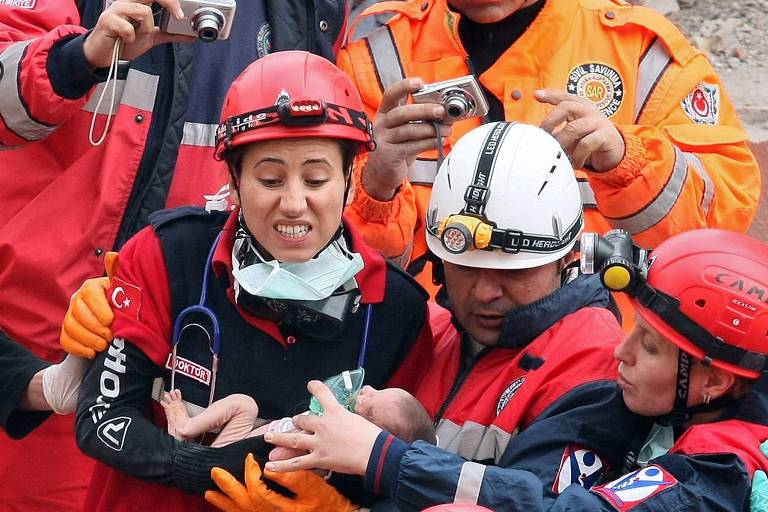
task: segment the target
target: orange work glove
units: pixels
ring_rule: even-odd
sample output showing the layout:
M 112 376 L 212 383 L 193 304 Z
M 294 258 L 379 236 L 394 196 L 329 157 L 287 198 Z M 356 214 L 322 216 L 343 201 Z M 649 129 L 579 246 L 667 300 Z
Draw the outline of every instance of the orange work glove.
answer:
M 90 359 L 94 358 L 97 352 L 104 351 L 112 339 L 112 332 L 110 327 L 114 317 L 105 293 L 111 287 L 111 281 L 118 269 L 118 253 L 110 251 L 105 256 L 106 277 L 88 279 L 83 284 L 72 296 L 62 326 L 60 337 L 60 343 L 63 349 L 69 353 Z
M 268 489 L 262 477 L 261 467 L 249 453 L 245 465 L 245 487 L 229 473 L 221 468 L 213 468 L 211 472 L 212 479 L 223 492 L 207 491 L 204 496 L 208 502 L 226 512 L 352 512 L 359 509 L 354 505 L 321 477 L 314 473 L 306 470 L 286 473 L 265 472 L 265 476 L 293 492 L 295 496 L 290 498 Z

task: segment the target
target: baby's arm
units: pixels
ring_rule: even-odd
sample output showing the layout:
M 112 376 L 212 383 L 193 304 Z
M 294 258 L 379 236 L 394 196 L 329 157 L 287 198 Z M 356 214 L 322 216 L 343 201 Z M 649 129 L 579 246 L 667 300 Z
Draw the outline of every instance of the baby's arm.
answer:
M 186 407 L 182 401 L 180 391 L 173 389 L 170 393 L 166 393 L 161 403 L 166 412 L 169 433 L 178 439 L 185 440 L 194 439 L 209 431 L 221 430 L 211 446 L 215 447 L 222 446 L 247 437 L 251 432 L 258 413 L 258 406 L 252 398 L 243 394 L 236 394 L 230 395 L 214 402 L 199 414 L 193 417 L 187 415 Z

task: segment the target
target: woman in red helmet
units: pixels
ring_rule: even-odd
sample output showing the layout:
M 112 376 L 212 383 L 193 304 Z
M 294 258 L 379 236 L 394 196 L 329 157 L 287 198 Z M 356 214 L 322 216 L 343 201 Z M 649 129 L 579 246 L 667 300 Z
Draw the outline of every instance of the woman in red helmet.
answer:
M 221 397 L 236 393 L 249 394 L 260 406 L 259 416 L 268 421 L 308 409 L 306 382 L 363 366 L 368 385 L 414 387 L 418 366 L 428 360 L 429 341 L 424 292 L 407 277 L 366 246 L 357 233 L 342 220 L 354 157 L 374 144 L 359 95 L 347 77 L 328 61 L 305 52 L 278 52 L 256 61 L 235 80 L 227 95 L 217 136 L 216 156 L 227 161 L 236 208 L 228 213 L 189 208 L 161 212 L 121 250 L 119 269 L 107 294 L 115 314 L 112 345 L 96 358 L 81 387 L 77 419 L 77 439 L 82 450 L 102 462 L 91 483 L 85 509 L 117 511 L 157 509 L 167 511 L 209 510 L 201 494 L 212 486 L 209 469 L 219 465 L 241 475 L 247 453 L 260 453 L 265 444 L 257 437 L 218 448 L 204 446 L 213 436 L 194 442 L 181 442 L 166 433 L 160 405 L 152 400 L 173 389 L 180 389 L 191 415 Z
M 466 462 L 440 449 L 417 442 L 405 449 L 406 445 L 332 403 L 327 390 L 318 382 L 310 385 L 327 411 L 322 418 L 307 418 L 302 427 L 315 429 L 315 435 L 275 434 L 272 443 L 310 449 L 311 453 L 293 461 L 271 462 L 266 469 L 284 472 L 309 466 L 329 469 L 368 468 L 366 478 L 388 466 L 396 469 L 381 478 L 392 482 L 386 489 L 402 511 L 417 511 L 430 501 L 430 489 L 440 489 L 442 473 L 466 479 L 461 486 L 462 502 L 473 501 L 500 511 L 741 511 L 749 509 L 752 478 L 756 471 L 768 469 L 768 462 L 758 447 L 768 436 L 768 246 L 743 234 L 718 230 L 699 230 L 682 233 L 666 241 L 652 252 L 646 276 L 638 274 L 626 290 L 637 308 L 637 324 L 615 351 L 620 373 L 619 382 L 627 408 L 639 415 L 657 419 L 650 435 L 627 460 L 624 468 L 613 468 L 613 477 L 589 489 L 572 484 L 558 495 L 543 486 L 536 473 L 486 466 L 480 479 L 465 478 Z M 379 460 L 369 461 L 373 440 L 389 447 Z M 426 477 L 414 469 L 426 463 L 441 470 Z

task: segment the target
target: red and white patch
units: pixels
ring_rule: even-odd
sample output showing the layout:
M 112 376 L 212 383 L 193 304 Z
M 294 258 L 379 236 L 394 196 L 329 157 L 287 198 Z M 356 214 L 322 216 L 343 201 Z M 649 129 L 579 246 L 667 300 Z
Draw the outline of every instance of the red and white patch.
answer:
M 555 479 L 552 490 L 558 494 L 562 493 L 566 488 L 572 484 L 580 485 L 586 489 L 590 489 L 602 476 L 607 469 L 601 458 L 593 451 L 578 446 L 568 445 L 565 450 L 561 459 L 561 464 Z
M 141 306 L 141 288 L 135 285 L 126 282 L 118 278 L 113 278 L 111 287 L 108 292 L 109 301 L 112 308 L 120 313 L 135 319 L 139 321 L 139 317 Z
M 27 9 L 34 9 L 37 0 L 0 0 L 0 6 L 14 7 L 18 8 Z
M 591 492 L 600 495 L 618 511 L 623 512 L 631 510 L 638 505 L 669 488 L 677 485 L 677 479 L 661 467 L 656 465 L 652 465 L 628 474 L 605 485 L 592 488 Z
M 197 381 L 209 386 L 211 381 L 211 371 L 207 368 L 199 364 L 185 358 L 177 356 L 176 359 L 176 372 Z M 165 366 L 167 369 L 172 370 L 172 364 L 173 355 L 169 353 Z
M 702 82 L 682 100 L 681 107 L 689 118 L 697 124 L 703 124 L 714 125 L 718 123 L 720 106 L 720 89 L 719 85 Z

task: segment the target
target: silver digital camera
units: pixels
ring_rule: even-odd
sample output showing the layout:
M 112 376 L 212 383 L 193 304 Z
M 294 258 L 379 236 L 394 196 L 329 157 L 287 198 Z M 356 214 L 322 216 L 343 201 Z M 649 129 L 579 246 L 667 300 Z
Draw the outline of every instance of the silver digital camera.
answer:
M 463 77 L 424 85 L 417 91 L 412 94 L 414 103 L 435 103 L 444 105 L 446 114 L 443 122 L 448 125 L 469 117 L 484 116 L 488 111 L 488 104 L 483 92 L 474 76 L 469 75 Z
M 236 9 L 236 0 L 180 0 L 180 5 L 186 17 L 178 21 L 167 9 L 162 9 L 159 26 L 162 31 L 172 34 L 190 35 L 195 36 L 206 42 L 228 39 Z

